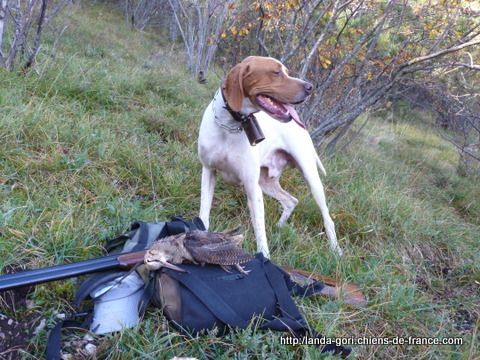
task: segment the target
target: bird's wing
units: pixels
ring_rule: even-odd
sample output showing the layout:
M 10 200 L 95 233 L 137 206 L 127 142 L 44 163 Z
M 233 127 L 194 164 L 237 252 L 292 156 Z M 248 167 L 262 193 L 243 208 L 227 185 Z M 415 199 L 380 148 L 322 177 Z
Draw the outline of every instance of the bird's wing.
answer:
M 240 227 L 237 227 L 237 228 L 230 230 L 224 233 L 225 236 L 229 238 L 232 242 L 234 242 L 236 246 L 241 246 L 242 243 L 244 239 L 244 236 L 242 232 Z
M 197 262 L 224 265 L 230 265 L 239 264 L 247 262 L 253 258 L 253 255 L 247 253 L 240 248 L 236 247 L 234 242 L 226 240 L 220 241 L 216 238 L 215 241 L 208 243 L 205 241 L 202 242 L 197 240 L 185 240 L 185 248 L 190 252 L 192 256 Z
M 211 232 L 198 230 L 194 230 L 186 233 L 186 240 L 197 241 L 201 243 L 209 244 L 214 243 L 222 243 L 225 241 L 233 242 L 236 246 L 240 246 L 244 238 L 243 234 L 239 232 L 239 228 L 224 232 Z

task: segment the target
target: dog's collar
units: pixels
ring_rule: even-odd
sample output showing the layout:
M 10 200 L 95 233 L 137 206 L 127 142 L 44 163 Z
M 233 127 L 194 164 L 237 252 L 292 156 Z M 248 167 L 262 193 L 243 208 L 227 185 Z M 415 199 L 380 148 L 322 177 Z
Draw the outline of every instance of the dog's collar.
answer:
M 220 88 L 220 93 L 221 93 L 224 104 L 224 108 L 227 110 L 234 120 L 240 123 L 244 123 L 250 120 L 255 118 L 254 112 L 251 113 L 247 115 L 240 112 L 235 112 L 234 109 L 233 111 L 229 105 L 225 96 L 222 88 Z
M 220 88 L 220 93 L 221 93 L 224 104 L 223 108 L 227 110 L 233 119 L 241 125 L 236 129 L 227 128 L 222 124 L 218 124 L 223 128 L 225 128 L 229 131 L 233 133 L 241 132 L 243 128 L 246 134 L 249 141 L 252 146 L 254 146 L 265 139 L 264 135 L 253 112 L 247 115 L 241 113 L 233 111 L 229 105 L 226 99 L 222 88 Z M 215 115 L 216 122 L 218 123 L 218 120 Z
M 221 93 L 221 90 L 217 90 L 213 99 L 213 106 L 214 118 L 215 122 L 218 126 L 232 134 L 241 133 L 243 130 L 242 126 L 234 120 L 224 116 L 220 116 L 216 113 L 218 110 L 216 104 L 219 99 L 219 93 Z M 223 104 L 218 103 L 222 110 L 226 110 L 225 101 L 223 101 Z

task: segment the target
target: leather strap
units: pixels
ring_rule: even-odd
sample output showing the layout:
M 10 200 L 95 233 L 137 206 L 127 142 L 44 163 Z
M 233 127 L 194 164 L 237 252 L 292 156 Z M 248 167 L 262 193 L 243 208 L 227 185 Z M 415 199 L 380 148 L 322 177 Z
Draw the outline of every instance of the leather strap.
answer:
M 220 89 L 221 94 L 225 105 L 224 108 L 227 110 L 234 120 L 240 123 L 244 123 L 250 120 L 255 118 L 254 113 L 251 113 L 247 115 L 240 112 L 236 112 L 232 110 L 228 103 L 223 91 L 223 89 Z

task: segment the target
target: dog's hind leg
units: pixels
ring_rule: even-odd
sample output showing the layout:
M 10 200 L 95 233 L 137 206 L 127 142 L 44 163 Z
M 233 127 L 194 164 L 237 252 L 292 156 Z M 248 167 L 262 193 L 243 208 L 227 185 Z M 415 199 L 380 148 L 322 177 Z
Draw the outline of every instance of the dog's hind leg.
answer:
M 282 205 L 283 211 L 279 220 L 277 223 L 278 226 L 283 226 L 290 216 L 294 209 L 298 203 L 297 199 L 282 188 L 279 182 L 279 177 L 270 177 L 267 168 L 262 168 L 259 182 L 261 188 L 264 193 L 277 200 Z
M 329 242 L 330 248 L 337 254 L 341 256 L 343 254 L 342 250 L 338 244 L 333 220 L 332 220 L 326 203 L 326 199 L 323 186 L 318 172 L 316 160 L 314 156 L 305 156 L 305 152 L 303 156 L 293 155 L 295 159 L 297 167 L 301 172 L 308 185 L 315 200 L 320 209 L 324 222 L 325 231 Z

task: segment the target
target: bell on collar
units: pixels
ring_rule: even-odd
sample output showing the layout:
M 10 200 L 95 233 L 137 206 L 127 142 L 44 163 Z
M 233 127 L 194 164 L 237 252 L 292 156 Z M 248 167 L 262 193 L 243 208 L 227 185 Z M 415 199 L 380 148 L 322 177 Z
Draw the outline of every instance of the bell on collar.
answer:
M 241 122 L 241 125 L 246 134 L 251 146 L 255 146 L 256 145 L 265 139 L 264 135 L 260 127 L 256 118 L 253 114 L 250 114 L 246 120 Z

